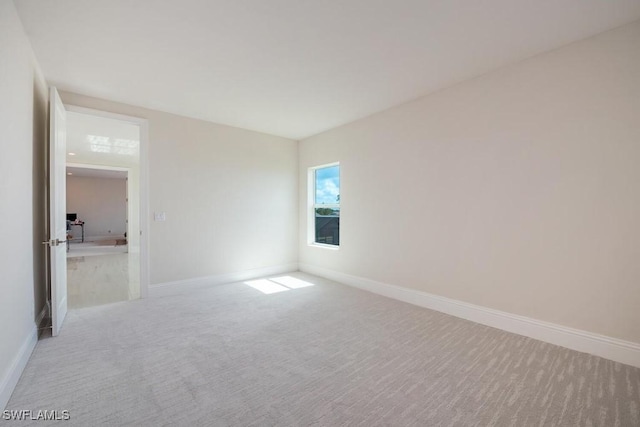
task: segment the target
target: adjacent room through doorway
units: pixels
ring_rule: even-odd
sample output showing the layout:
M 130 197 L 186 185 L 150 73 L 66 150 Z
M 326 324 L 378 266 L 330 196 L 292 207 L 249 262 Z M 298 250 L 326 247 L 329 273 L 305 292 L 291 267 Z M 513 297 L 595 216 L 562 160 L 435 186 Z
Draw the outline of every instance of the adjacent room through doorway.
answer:
M 139 231 L 140 203 L 139 173 L 140 151 L 140 127 L 129 122 L 68 111 L 67 124 L 67 146 L 66 191 L 68 240 L 67 263 L 67 281 L 68 303 L 70 309 L 87 307 L 140 298 L 140 254 Z

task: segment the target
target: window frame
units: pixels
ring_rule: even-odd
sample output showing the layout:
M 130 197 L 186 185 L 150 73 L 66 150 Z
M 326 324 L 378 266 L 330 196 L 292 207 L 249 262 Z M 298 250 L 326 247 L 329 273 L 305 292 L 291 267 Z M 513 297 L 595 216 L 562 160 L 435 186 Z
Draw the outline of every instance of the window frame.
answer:
M 307 205 L 308 209 L 307 226 L 307 242 L 309 246 L 335 250 L 339 250 L 341 244 L 336 245 L 316 242 L 316 228 L 315 213 L 317 208 L 336 208 L 340 210 L 340 214 L 342 214 L 341 202 L 328 204 L 316 204 L 316 171 L 320 169 L 339 166 L 340 197 L 342 192 L 342 169 L 339 161 L 307 168 L 309 169 L 307 178 L 308 188 L 308 201 Z

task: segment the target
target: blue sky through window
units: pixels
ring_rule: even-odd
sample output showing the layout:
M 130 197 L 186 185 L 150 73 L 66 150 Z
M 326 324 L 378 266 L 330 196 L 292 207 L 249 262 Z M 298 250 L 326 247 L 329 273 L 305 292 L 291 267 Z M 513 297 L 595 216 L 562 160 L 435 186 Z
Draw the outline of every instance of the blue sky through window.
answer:
M 339 165 L 318 169 L 316 169 L 315 174 L 316 181 L 315 198 L 315 204 L 332 204 L 339 203 L 338 196 L 340 193 L 340 186 Z

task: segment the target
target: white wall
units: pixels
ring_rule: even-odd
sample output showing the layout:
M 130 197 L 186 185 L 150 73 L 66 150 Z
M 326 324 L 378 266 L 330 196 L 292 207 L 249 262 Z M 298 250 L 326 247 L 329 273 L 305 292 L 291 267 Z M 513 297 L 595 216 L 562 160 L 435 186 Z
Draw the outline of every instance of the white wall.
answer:
M 108 101 L 70 93 L 61 92 L 62 100 L 67 104 L 143 118 L 149 121 L 149 190 L 150 212 L 166 212 L 166 222 L 150 222 L 150 269 L 152 285 L 195 278 L 223 275 L 255 269 L 297 264 L 297 142 L 287 139 Z
M 490 73 L 412 102 L 300 142 L 300 263 L 422 291 L 512 313 L 640 343 L 640 140 L 640 22 L 635 23 Z M 341 161 L 341 246 L 338 252 L 306 245 L 307 167 Z
M 85 239 L 95 237 L 113 236 L 122 238 L 127 228 L 127 204 L 126 200 L 127 188 L 127 179 L 102 178 L 73 176 L 67 176 L 67 213 L 78 213 L 78 219 L 84 221 Z M 78 227 L 72 227 L 72 234 L 76 240 L 82 232 Z
M 4 408 L 36 341 L 36 331 L 35 318 L 45 304 L 45 287 L 43 270 L 44 250 L 40 242 L 44 237 L 44 152 L 46 134 L 47 88 L 11 0 L 0 0 L 0 100 L 0 184 L 0 288 L 2 292 L 0 299 L 0 409 Z

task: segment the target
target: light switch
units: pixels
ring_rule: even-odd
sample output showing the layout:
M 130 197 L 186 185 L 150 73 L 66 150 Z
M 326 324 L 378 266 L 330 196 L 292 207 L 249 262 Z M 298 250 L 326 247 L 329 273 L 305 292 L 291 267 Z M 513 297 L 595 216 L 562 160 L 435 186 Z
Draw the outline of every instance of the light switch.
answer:
M 166 213 L 164 212 L 155 212 L 154 215 L 154 221 L 166 221 Z

